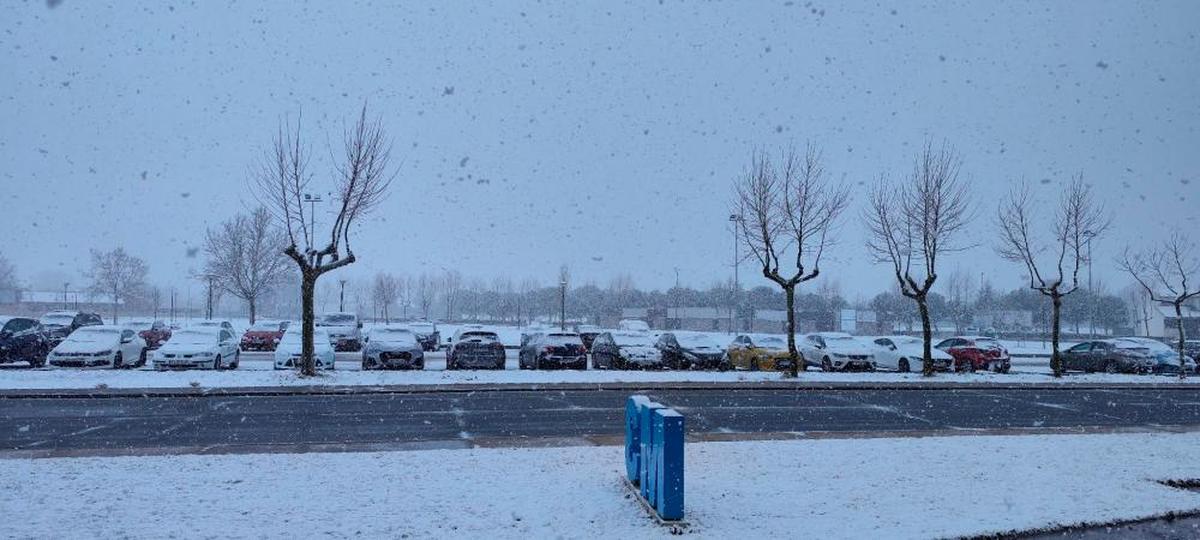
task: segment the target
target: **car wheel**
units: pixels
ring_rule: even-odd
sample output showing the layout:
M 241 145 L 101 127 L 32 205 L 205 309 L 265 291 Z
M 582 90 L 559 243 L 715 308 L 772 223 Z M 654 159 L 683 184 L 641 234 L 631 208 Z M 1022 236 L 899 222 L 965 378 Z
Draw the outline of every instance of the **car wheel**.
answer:
M 414 364 L 415 368 L 415 369 L 422 370 L 424 369 L 424 364 L 423 357 L 422 359 L 418 361 Z
M 113 362 L 113 369 L 122 369 L 123 359 L 122 354 L 119 350 L 114 357 Z
M 230 369 L 237 369 L 240 363 L 240 350 L 235 352 L 235 356 L 233 362 L 227 367 Z
M 752 357 L 750 363 L 750 368 L 749 366 L 750 371 L 759 371 L 760 367 L 758 357 Z
M 994 362 L 990 364 L 991 370 L 995 373 L 1003 373 L 1003 369 L 1001 364 L 998 362 Z
M 898 362 L 898 371 L 906 373 L 911 371 L 911 367 L 908 358 L 901 358 Z
M 833 365 L 829 357 L 823 357 L 821 361 L 821 367 L 823 371 L 830 372 L 834 371 Z
M 1111 361 L 1106 363 L 1104 369 L 1105 373 L 1112 374 L 1116 374 L 1120 371 L 1118 366 L 1116 362 Z
M 148 355 L 148 349 L 143 348 L 140 353 L 138 361 L 135 367 L 141 367 L 145 365 L 147 361 Z
M 212 368 L 214 370 L 218 370 L 222 369 L 222 364 L 220 355 L 218 355 L 214 358 L 214 362 Z

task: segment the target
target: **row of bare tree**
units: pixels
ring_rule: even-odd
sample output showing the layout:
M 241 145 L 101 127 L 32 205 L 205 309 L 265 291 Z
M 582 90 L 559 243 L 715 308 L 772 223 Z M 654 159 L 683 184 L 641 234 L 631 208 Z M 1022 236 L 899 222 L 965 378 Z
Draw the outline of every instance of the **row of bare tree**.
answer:
M 741 239 L 767 279 L 782 289 L 787 299 L 789 349 L 793 376 L 806 367 L 795 346 L 795 287 L 819 276 L 822 256 L 833 242 L 840 217 L 849 204 L 848 186 L 828 180 L 820 150 L 811 145 L 802 154 L 791 148 L 785 149 L 777 163 L 761 151 L 753 155 L 748 172 L 736 180 L 733 210 Z M 933 319 L 929 311 L 929 297 L 938 279 L 939 262 L 947 254 L 976 246 L 962 237 L 976 213 L 969 181 L 962 176 L 962 159 L 952 147 L 926 144 L 914 161 L 910 172 L 896 180 L 882 174 L 871 187 L 863 217 L 867 230 L 866 245 L 877 262 L 889 265 L 902 295 L 916 302 L 923 329 L 923 374 L 933 376 L 932 349 Z M 1028 184 L 1020 184 L 1000 203 L 994 220 L 1000 233 L 996 249 L 1001 256 L 1024 267 L 1031 288 L 1046 296 L 1052 304 L 1051 338 L 1052 350 L 1051 366 L 1056 377 L 1063 374 L 1059 340 L 1063 299 L 1080 288 L 1079 270 L 1091 255 L 1084 247 L 1104 233 L 1111 219 L 1079 174 L 1067 184 L 1056 207 L 1049 216 L 1031 196 Z M 1200 293 L 1195 284 L 1200 265 L 1193 245 L 1177 233 L 1160 246 L 1139 252 L 1127 248 L 1117 264 L 1137 281 L 1152 299 L 1174 305 L 1178 324 L 1181 376 L 1184 359 L 1183 303 Z

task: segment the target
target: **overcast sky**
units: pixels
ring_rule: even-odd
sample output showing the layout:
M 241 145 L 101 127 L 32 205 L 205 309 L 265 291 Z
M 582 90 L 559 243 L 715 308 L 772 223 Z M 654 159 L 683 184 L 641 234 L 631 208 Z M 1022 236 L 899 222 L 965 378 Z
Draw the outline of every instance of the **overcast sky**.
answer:
M 390 199 L 355 235 L 360 262 L 342 272 L 353 279 L 385 269 L 404 274 L 458 267 L 467 277 L 533 276 L 548 284 L 564 262 L 580 282 L 606 283 L 613 274 L 629 273 L 642 288 L 668 288 L 676 278 L 699 288 L 731 275 L 732 240 L 727 221 L 731 182 L 746 168 L 752 150 L 813 141 L 824 148 L 829 172 L 855 186 L 856 198 L 824 273 L 855 300 L 891 286 L 887 269 L 866 257 L 859 220 L 866 186 L 881 172 L 902 173 L 925 140 L 951 141 L 961 153 L 981 210 L 971 238 L 980 247 L 947 263 L 1006 288 L 1020 285 L 1019 268 L 994 256 L 994 202 L 1018 179 L 1030 180 L 1041 198 L 1053 199 L 1072 173 L 1082 171 L 1115 212 L 1114 229 L 1096 247 L 1096 276 L 1119 288 L 1127 282 L 1112 269 L 1112 257 L 1126 244 L 1152 241 L 1178 228 L 1195 233 L 1200 185 L 1200 2 L 959 2 L 919 7 L 909 2 L 535 2 L 414 2 L 404 9 L 391 2 L 63 2 L 31 1 L 0 5 L 0 247 L 27 283 L 40 288 L 81 281 L 89 249 L 122 246 L 149 261 L 155 284 L 183 286 L 205 229 L 252 204 L 246 176 L 282 118 L 303 112 L 303 130 L 314 150 L 318 185 L 331 178 L 327 147 L 365 99 L 394 136 L 399 176 Z M 745 264 L 741 281 L 747 286 L 767 283 Z

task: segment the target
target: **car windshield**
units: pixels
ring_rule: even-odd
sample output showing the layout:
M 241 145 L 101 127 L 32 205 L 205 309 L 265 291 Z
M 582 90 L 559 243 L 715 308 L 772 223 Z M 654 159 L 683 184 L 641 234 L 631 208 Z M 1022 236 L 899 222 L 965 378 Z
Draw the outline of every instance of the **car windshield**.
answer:
M 856 341 L 852 336 L 844 335 L 830 335 L 828 336 L 822 336 L 826 343 L 839 343 L 841 344 L 852 343 Z
M 652 337 L 647 334 L 633 333 L 613 334 L 614 341 L 617 345 L 625 347 L 653 347 L 655 343 Z
M 280 340 L 280 346 L 289 346 L 300 347 L 302 332 L 298 327 L 295 331 L 290 330 L 286 332 Z M 314 329 L 314 343 L 319 344 L 328 344 L 329 334 L 323 331 Z
M 548 345 L 558 345 L 581 344 L 582 342 L 580 337 L 578 334 L 570 333 L 552 333 L 546 335 L 543 340 L 544 343 Z
M 498 335 L 492 332 L 485 332 L 474 331 L 462 333 L 459 338 L 459 341 L 494 341 L 498 340 Z
M 377 328 L 370 331 L 368 337 L 371 342 L 384 343 L 416 343 L 416 337 L 412 330 L 395 328 Z
M 999 348 L 1000 344 L 997 340 L 988 338 L 976 338 L 974 341 L 976 347 L 985 348 Z
M 211 330 L 190 329 L 186 329 L 173 333 L 169 342 L 172 345 L 183 345 L 214 344 L 219 340 L 219 332 Z
M 915 337 L 907 336 L 897 336 L 899 337 L 890 338 L 893 343 L 898 346 L 907 345 L 912 345 L 923 344 L 922 340 Z
M 348 314 L 330 314 L 322 317 L 320 323 L 324 325 L 339 326 L 350 325 L 354 323 L 356 319 L 355 316 Z
M 68 326 L 72 324 L 74 320 L 74 316 L 65 314 L 49 314 L 42 317 L 40 321 L 43 325 L 50 326 Z
M 756 343 L 758 347 L 770 349 L 782 349 L 787 347 L 786 343 L 783 338 L 775 337 L 765 337 L 757 340 Z
M 274 322 L 259 322 L 249 327 L 249 331 L 262 332 L 278 332 L 280 328 L 280 323 Z
M 680 345 L 686 348 L 695 348 L 699 349 L 704 348 L 718 349 L 722 347 L 713 337 L 702 334 L 677 334 L 676 339 Z
M 83 327 L 72 332 L 66 341 L 79 343 L 105 341 L 117 340 L 121 333 L 120 329 L 88 327 Z

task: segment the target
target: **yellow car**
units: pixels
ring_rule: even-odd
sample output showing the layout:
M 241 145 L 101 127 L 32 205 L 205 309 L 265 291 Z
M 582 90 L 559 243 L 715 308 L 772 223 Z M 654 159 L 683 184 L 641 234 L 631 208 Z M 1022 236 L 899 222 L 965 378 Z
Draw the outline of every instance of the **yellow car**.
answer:
M 728 356 L 735 369 L 775 371 L 791 370 L 792 364 L 786 342 L 783 337 L 775 336 L 768 336 L 752 337 L 748 335 L 740 335 L 728 346 Z

